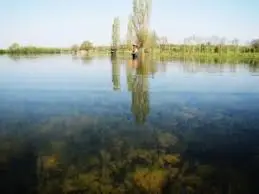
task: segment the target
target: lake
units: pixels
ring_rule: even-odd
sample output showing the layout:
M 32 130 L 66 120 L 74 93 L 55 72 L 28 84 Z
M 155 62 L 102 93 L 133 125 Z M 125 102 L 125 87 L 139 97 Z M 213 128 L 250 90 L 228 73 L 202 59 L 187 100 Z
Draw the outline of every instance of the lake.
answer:
M 240 194 L 259 193 L 258 181 L 259 177 L 259 65 L 254 63 L 241 62 L 182 60 L 156 60 L 146 59 L 142 64 L 125 59 L 95 58 L 83 58 L 67 55 L 40 56 L 38 57 L 19 57 L 0 56 L 0 193 L 123 193 L 131 193 L 216 194 Z

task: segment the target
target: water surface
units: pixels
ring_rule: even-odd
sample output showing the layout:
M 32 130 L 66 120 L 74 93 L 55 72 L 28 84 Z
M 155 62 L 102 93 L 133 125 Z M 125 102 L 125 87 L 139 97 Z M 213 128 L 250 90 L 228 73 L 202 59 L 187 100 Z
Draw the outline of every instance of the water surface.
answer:
M 159 61 L 147 60 L 136 65 L 129 60 L 102 58 L 81 58 L 68 56 L 47 56 L 30 58 L 22 57 L 17 58 L 5 56 L 0 56 L 0 165 L 1 193 L 195 193 L 200 194 L 215 193 L 257 193 L 259 189 L 257 184 L 259 173 L 258 148 L 259 126 L 259 69 L 256 64 L 240 63 L 223 63 L 192 61 Z

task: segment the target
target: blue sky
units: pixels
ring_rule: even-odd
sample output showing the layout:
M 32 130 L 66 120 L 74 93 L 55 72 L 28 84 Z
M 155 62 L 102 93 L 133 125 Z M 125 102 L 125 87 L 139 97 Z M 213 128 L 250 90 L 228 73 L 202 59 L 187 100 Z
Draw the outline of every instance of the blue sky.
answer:
M 132 0 L 39 0 L 0 0 L 0 21 L 2 25 L 0 36 L 0 47 L 8 47 L 11 43 L 16 42 L 24 45 L 65 46 L 70 46 L 75 43 L 79 44 L 85 40 L 92 40 L 96 45 L 105 44 L 109 44 L 111 37 L 111 27 L 114 16 L 119 16 L 121 20 L 121 33 L 122 39 L 126 33 L 127 20 L 132 8 Z M 244 42 L 255 38 L 259 38 L 259 0 L 198 0 L 153 0 L 153 5 L 151 23 L 152 28 L 155 29 L 160 36 L 167 36 L 170 42 L 181 43 L 184 38 L 194 34 L 198 36 L 213 36 L 211 35 L 223 36 L 229 39 L 237 38 Z

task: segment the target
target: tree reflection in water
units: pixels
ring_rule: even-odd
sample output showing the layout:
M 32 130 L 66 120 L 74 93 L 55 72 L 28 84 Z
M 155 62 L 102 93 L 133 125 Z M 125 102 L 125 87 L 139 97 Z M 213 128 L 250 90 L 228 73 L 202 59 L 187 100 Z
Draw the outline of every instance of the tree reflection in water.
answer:
M 132 79 L 132 101 L 131 110 L 133 114 L 135 117 L 136 122 L 141 124 L 145 123 L 147 115 L 149 114 L 149 109 L 150 111 L 149 104 L 149 87 L 148 78 L 149 74 L 148 69 L 149 71 L 149 65 L 150 65 L 148 60 L 134 60 L 132 65 L 136 68 L 136 72 Z
M 93 59 L 93 57 L 88 55 L 84 55 L 86 56 L 82 56 L 81 59 L 82 63 L 86 65 L 91 64 L 91 63 Z
M 120 64 L 118 62 L 118 58 L 116 57 L 111 57 L 112 69 L 112 76 L 113 90 L 120 90 Z

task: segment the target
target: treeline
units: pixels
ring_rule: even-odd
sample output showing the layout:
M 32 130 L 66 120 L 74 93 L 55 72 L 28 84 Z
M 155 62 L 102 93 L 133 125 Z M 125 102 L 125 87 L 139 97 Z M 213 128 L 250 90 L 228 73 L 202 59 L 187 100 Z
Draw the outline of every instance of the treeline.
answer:
M 44 47 L 26 46 L 21 46 L 17 43 L 13 43 L 8 49 L 0 49 L 0 54 L 22 54 L 26 55 L 31 54 L 58 54 L 70 52 L 71 49 L 69 48 L 52 48 Z
M 170 55 L 205 55 L 234 55 L 243 55 L 248 54 L 249 56 L 253 55 L 258 56 L 259 52 L 259 39 L 251 41 L 251 43 L 247 45 L 240 45 L 236 42 L 228 43 L 216 43 L 211 41 L 203 42 L 190 42 L 184 41 L 184 44 L 176 44 L 168 43 L 164 37 L 161 37 L 152 49 L 155 54 Z M 80 53 L 84 52 L 88 53 L 105 54 L 109 55 L 112 47 L 108 45 L 96 46 L 90 41 L 85 41 L 80 45 L 76 45 L 76 44 L 69 48 L 51 48 L 45 47 L 25 46 L 21 46 L 16 43 L 12 44 L 8 49 L 0 49 L 0 54 L 22 54 L 26 55 L 31 54 L 50 54 L 73 53 Z M 121 53 L 127 54 L 132 50 L 128 43 L 122 43 L 117 45 L 116 46 L 116 52 Z
M 247 54 L 250 56 L 254 55 L 258 57 L 259 51 L 259 39 L 257 40 L 251 41 L 251 43 L 247 45 L 241 45 L 237 42 L 233 42 L 229 41 L 229 43 L 206 41 L 208 42 L 195 42 L 197 43 L 183 41 L 185 42 L 182 44 L 175 44 L 169 43 L 162 38 L 157 41 L 157 44 L 153 45 L 152 52 L 156 54 L 169 55 L 209 55 L 213 56 L 224 55 L 236 56 L 237 55 L 243 56 Z M 109 54 L 111 50 L 115 50 L 119 53 L 124 53 L 128 54 L 131 50 L 131 46 L 129 46 L 129 43 L 123 43 L 119 44 L 115 41 L 114 45 L 110 46 L 94 46 L 91 42 L 91 45 L 89 41 L 86 41 L 80 45 L 82 46 L 76 46 L 74 45 L 71 49 L 76 52 L 76 51 L 80 51 L 84 50 L 88 52 L 104 53 Z
M 254 42 L 253 42 L 249 45 L 243 46 L 245 45 L 231 44 L 213 44 L 209 42 L 205 43 L 195 44 L 184 44 L 180 45 L 170 44 L 159 44 L 159 50 L 162 52 L 178 53 L 195 54 L 200 53 L 200 54 L 204 53 L 211 54 L 218 54 L 227 55 L 225 54 L 235 55 L 249 53 L 254 53 L 258 54 L 259 52 L 259 40 L 258 40 Z
M 176 44 L 169 43 L 165 44 L 159 44 L 153 49 L 156 51 L 170 52 L 181 53 L 179 52 L 186 53 L 222 53 L 220 54 L 227 53 L 259 53 L 259 48 L 253 45 L 246 45 L 248 46 L 240 45 L 221 45 L 203 44 L 190 45 L 188 44 Z M 123 45 L 123 44 L 118 46 L 118 51 L 128 51 L 130 50 L 128 46 L 129 45 Z M 102 50 L 102 51 L 106 50 L 110 50 L 110 46 L 99 46 L 101 47 L 96 47 L 93 49 L 98 50 Z

